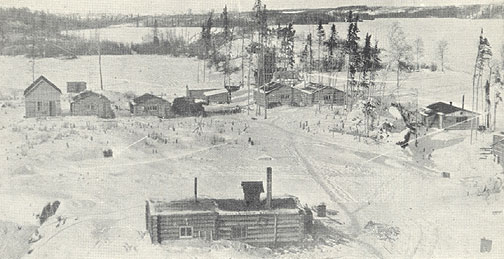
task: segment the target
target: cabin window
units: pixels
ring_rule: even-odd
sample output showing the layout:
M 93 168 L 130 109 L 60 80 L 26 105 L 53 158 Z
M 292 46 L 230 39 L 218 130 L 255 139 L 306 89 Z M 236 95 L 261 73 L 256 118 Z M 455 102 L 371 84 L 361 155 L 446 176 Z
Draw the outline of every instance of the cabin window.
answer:
M 281 99 L 289 99 L 290 97 L 290 95 L 281 95 Z
M 467 119 L 467 117 L 457 117 L 456 120 L 457 123 L 466 121 Z
M 93 110 L 94 110 L 95 106 L 94 108 L 94 105 L 90 104 L 89 106 L 88 104 L 88 109 Z
M 180 227 L 179 232 L 179 237 L 182 238 L 192 238 L 193 228 L 192 226 L 182 226 L 184 227 Z
M 42 102 L 37 102 L 37 111 L 41 111 L 42 109 Z
M 329 95 L 325 95 L 324 98 L 324 100 L 329 101 L 331 100 L 331 96 Z
M 232 226 L 231 229 L 231 238 L 234 239 L 246 238 L 247 236 L 247 227 L 245 226 Z

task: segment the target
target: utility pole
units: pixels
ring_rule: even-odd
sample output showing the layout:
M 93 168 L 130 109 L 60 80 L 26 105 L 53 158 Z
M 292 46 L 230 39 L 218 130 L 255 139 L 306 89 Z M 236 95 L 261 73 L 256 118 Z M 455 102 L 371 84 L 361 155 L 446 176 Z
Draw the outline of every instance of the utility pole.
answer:
M 102 91 L 104 90 L 103 85 L 102 73 L 101 58 L 101 50 L 100 35 L 98 30 L 97 28 L 96 33 L 97 37 L 98 45 L 99 67 L 100 85 L 100 87 Z

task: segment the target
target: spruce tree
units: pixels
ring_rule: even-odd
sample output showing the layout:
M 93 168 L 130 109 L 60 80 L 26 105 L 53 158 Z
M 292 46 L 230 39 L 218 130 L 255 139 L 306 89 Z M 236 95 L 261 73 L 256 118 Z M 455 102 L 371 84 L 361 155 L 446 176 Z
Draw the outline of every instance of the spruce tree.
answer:
M 322 22 L 320 19 L 318 25 L 317 29 L 318 47 L 318 72 L 320 73 L 322 72 L 322 68 L 321 63 L 322 65 L 321 54 L 322 48 L 325 37 L 325 33 Z M 319 77 L 319 82 L 320 80 L 320 75 Z

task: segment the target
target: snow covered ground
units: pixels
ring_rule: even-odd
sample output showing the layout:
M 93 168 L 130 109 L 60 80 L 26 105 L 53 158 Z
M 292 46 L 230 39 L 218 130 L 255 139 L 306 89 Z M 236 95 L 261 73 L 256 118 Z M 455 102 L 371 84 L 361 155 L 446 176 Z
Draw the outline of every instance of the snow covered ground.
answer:
M 122 258 L 256 258 L 260 257 L 303 258 L 335 257 L 350 258 L 504 258 L 504 209 L 502 193 L 482 192 L 494 186 L 496 177 L 503 179 L 502 168 L 479 149 L 491 144 L 491 133 L 478 134 L 471 145 L 467 131 L 444 131 L 419 139 L 418 144 L 402 149 L 394 143 L 404 138 L 402 133 L 392 133 L 380 142 L 366 138 L 329 131 L 340 124 L 342 117 L 326 106 L 302 108 L 282 107 L 268 110 L 268 120 L 254 112 L 204 118 L 185 118 L 171 119 L 120 117 L 114 120 L 104 120 L 92 117 L 62 117 L 43 119 L 24 119 L 24 106 L 19 93 L 32 82 L 29 60 L 22 57 L 0 57 L 1 91 L 5 96 L 17 91 L 18 100 L 5 100 L 8 106 L 0 108 L 0 155 L 0 237 L 0 258 Z M 315 240 L 301 245 L 276 249 L 255 248 L 234 242 L 222 241 L 210 243 L 196 241 L 176 242 L 163 246 L 152 246 L 145 228 L 145 200 L 150 197 L 178 199 L 192 196 L 192 177 L 198 177 L 200 195 L 204 197 L 242 198 L 240 181 L 263 180 L 267 166 L 273 167 L 273 195 L 297 195 L 303 204 L 314 206 L 324 202 L 332 213 L 325 219 L 321 219 L 336 242 Z M 183 95 L 186 84 L 197 85 L 196 73 L 198 64 L 196 60 L 158 56 L 105 56 L 104 61 L 104 79 L 106 90 L 138 93 L 151 92 L 168 96 Z M 411 74 L 403 86 L 406 90 L 417 89 L 419 106 L 435 101 L 453 101 L 456 106 L 464 93 L 468 99 L 471 88 L 470 74 L 452 70 L 445 73 L 421 72 Z M 64 90 L 66 81 L 85 80 L 93 90 L 98 89 L 97 58 L 91 56 L 69 61 L 54 59 L 36 60 L 36 74 L 43 74 Z M 46 204 L 57 200 L 62 202 L 56 214 L 40 227 L 36 216 Z M 479 253 L 481 238 L 492 239 L 493 245 L 491 253 Z M 222 75 L 211 72 L 207 85 L 221 86 Z M 242 89 L 233 96 L 239 104 L 246 104 L 247 91 Z M 501 115 L 497 119 L 497 130 L 504 130 L 504 119 Z M 113 158 L 104 158 L 102 151 L 111 148 L 114 154 Z M 450 172 L 450 178 L 442 178 L 442 172 Z M 391 111 L 390 121 L 399 117 Z M 248 138 L 255 142 L 249 146 Z
M 503 171 L 491 158 L 479 159 L 479 147 L 488 147 L 490 135 L 479 135 L 477 141 L 470 146 L 467 132 L 442 132 L 425 141 L 435 149 L 430 158 L 421 158 L 412 154 L 420 151 L 407 148 L 403 151 L 392 139 L 400 136 L 392 136 L 390 141 L 379 144 L 364 138 L 331 133 L 326 128 L 333 120 L 330 108 L 294 108 L 282 107 L 268 111 L 268 119 L 246 114 L 165 120 L 125 117 L 110 121 L 89 117 L 68 117 L 44 119 L 22 119 L 23 108 L 18 100 L 16 107 L 0 109 L 3 118 L 0 132 L 3 158 L 0 192 L 0 221 L 7 234 L 18 237 L 0 242 L 5 255 L 25 254 L 25 258 L 167 258 L 175 257 L 210 258 L 255 258 L 259 257 L 308 258 L 328 257 L 362 258 L 503 258 L 504 224 L 502 194 L 478 195 L 489 178 Z M 173 199 L 192 196 L 192 177 L 199 178 L 199 192 L 202 196 L 241 198 L 240 180 L 263 180 L 266 166 L 272 166 L 274 175 L 273 189 L 275 195 L 289 194 L 298 196 L 302 202 L 314 206 L 324 201 L 330 210 L 339 212 L 329 217 L 342 225 L 327 223 L 335 234 L 347 242 L 275 249 L 260 249 L 225 241 L 210 243 L 195 241 L 187 243 L 176 242 L 165 246 L 152 246 L 145 229 L 144 202 L 147 197 L 162 197 Z M 38 229 L 37 241 L 27 245 L 27 234 L 12 225 L 33 231 L 38 223 L 36 216 L 47 203 L 56 200 L 61 202 L 58 212 Z M 493 240 L 493 250 L 486 255 L 479 252 L 480 239 L 484 237 Z M 102 150 L 112 147 L 114 158 L 103 158 Z M 300 118 L 310 125 L 310 132 L 299 127 Z M 441 171 L 451 172 L 451 178 L 441 178 Z M 387 234 L 387 230 L 398 230 L 397 234 Z M 253 147 L 247 143 L 249 136 L 254 142 Z

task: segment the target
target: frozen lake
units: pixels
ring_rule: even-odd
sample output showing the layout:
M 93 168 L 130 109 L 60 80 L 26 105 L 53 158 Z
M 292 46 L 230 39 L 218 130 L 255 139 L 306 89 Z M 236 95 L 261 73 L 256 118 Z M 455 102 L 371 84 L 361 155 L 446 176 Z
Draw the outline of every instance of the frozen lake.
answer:
M 482 28 L 494 50 L 494 55 L 499 57 L 504 38 L 504 20 L 478 20 L 443 18 L 415 18 L 403 19 L 378 19 L 359 23 L 360 35 L 362 43 L 366 33 L 371 33 L 373 42 L 377 39 L 380 48 L 388 48 L 387 36 L 392 24 L 398 22 L 403 29 L 408 40 L 413 45 L 415 38 L 423 38 L 425 53 L 422 61 L 428 64 L 436 61 L 436 43 L 441 40 L 447 40 L 449 44 L 445 62 L 447 67 L 452 69 L 471 73 L 476 54 L 479 34 Z M 138 27 L 131 25 L 124 25 L 99 29 L 100 38 L 104 40 L 110 40 L 125 43 L 138 43 L 151 40 L 152 34 L 152 28 Z M 159 28 L 160 35 L 174 35 L 190 40 L 197 38 L 202 29 L 198 27 L 175 27 L 171 28 Z M 315 36 L 316 25 L 293 25 L 296 32 L 296 47 L 297 53 L 302 49 L 306 35 L 311 31 Z M 69 34 L 87 39 L 94 39 L 97 30 L 81 30 L 69 31 Z M 347 23 L 339 22 L 335 24 L 339 37 L 346 37 Z M 331 24 L 323 25 L 327 35 L 330 31 Z

